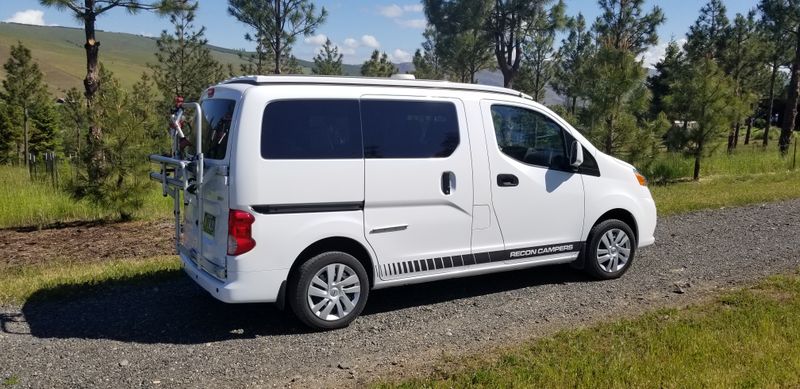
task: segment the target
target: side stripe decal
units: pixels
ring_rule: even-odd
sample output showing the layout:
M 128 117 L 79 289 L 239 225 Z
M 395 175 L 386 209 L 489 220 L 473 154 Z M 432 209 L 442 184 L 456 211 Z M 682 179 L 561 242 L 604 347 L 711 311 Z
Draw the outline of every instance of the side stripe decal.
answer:
M 380 268 L 384 276 L 390 277 L 413 273 L 417 273 L 450 268 L 455 267 L 460 267 L 493 262 L 498 262 L 523 259 L 533 257 L 580 251 L 583 247 L 584 242 L 571 242 L 566 243 L 508 250 L 459 255 L 451 257 L 443 257 L 406 261 L 401 261 L 383 264 Z

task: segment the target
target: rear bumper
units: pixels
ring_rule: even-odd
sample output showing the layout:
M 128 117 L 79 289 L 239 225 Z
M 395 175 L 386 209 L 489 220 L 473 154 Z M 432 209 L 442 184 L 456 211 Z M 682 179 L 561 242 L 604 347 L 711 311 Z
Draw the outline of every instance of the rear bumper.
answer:
M 210 294 L 218 300 L 228 303 L 276 302 L 280 291 L 281 285 L 286 279 L 289 269 L 252 272 L 229 272 L 226 281 L 218 280 L 207 273 L 186 256 L 181 254 L 182 267 L 189 277 Z

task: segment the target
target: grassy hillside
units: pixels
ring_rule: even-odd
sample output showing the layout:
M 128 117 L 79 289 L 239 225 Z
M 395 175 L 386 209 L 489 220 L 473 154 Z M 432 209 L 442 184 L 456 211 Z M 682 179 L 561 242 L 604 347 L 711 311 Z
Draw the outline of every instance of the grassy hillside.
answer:
M 85 53 L 83 48 L 84 34 L 82 29 L 52 26 L 35 26 L 10 23 L 0 23 L 0 62 L 4 62 L 9 57 L 10 47 L 20 40 L 29 48 L 45 75 L 45 79 L 53 93 L 57 95 L 60 91 L 73 87 L 81 88 L 85 72 Z M 147 68 L 147 63 L 155 61 L 156 42 L 154 38 L 130 34 L 98 31 L 97 37 L 101 44 L 100 59 L 122 81 L 123 85 L 132 85 Z M 236 71 L 242 62 L 234 50 L 209 45 L 213 54 L 220 62 L 233 64 Z M 345 72 L 349 74 L 357 74 L 360 69 L 360 65 L 345 65 Z M 301 64 L 308 73 L 312 63 L 300 60 Z M 0 67 L 0 77 L 4 77 L 4 72 Z

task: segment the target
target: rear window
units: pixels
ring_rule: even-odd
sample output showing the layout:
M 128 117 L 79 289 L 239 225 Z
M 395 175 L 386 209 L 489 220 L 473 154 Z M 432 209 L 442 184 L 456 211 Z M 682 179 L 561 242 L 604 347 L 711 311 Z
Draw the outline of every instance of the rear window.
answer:
M 227 146 L 235 105 L 235 100 L 223 99 L 210 99 L 205 100 L 201 103 L 203 115 L 203 143 L 202 148 L 205 158 L 216 159 L 224 159 L 226 155 Z
M 361 105 L 364 135 L 364 153 L 366 158 L 438 158 L 450 156 L 459 144 L 459 130 L 455 105 L 447 102 L 408 101 L 386 100 L 363 100 Z
M 287 100 L 270 102 L 263 113 L 261 146 L 261 156 L 266 159 L 349 159 L 362 158 L 363 154 L 362 148 L 361 125 L 359 115 L 359 104 L 357 100 Z

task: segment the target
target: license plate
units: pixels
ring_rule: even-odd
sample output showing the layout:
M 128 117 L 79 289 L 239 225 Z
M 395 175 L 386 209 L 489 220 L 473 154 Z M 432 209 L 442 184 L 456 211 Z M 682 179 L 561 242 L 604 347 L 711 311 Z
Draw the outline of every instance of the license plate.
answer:
M 215 221 L 216 217 L 214 215 L 207 213 L 205 213 L 203 221 L 203 231 L 213 236 L 215 233 Z

